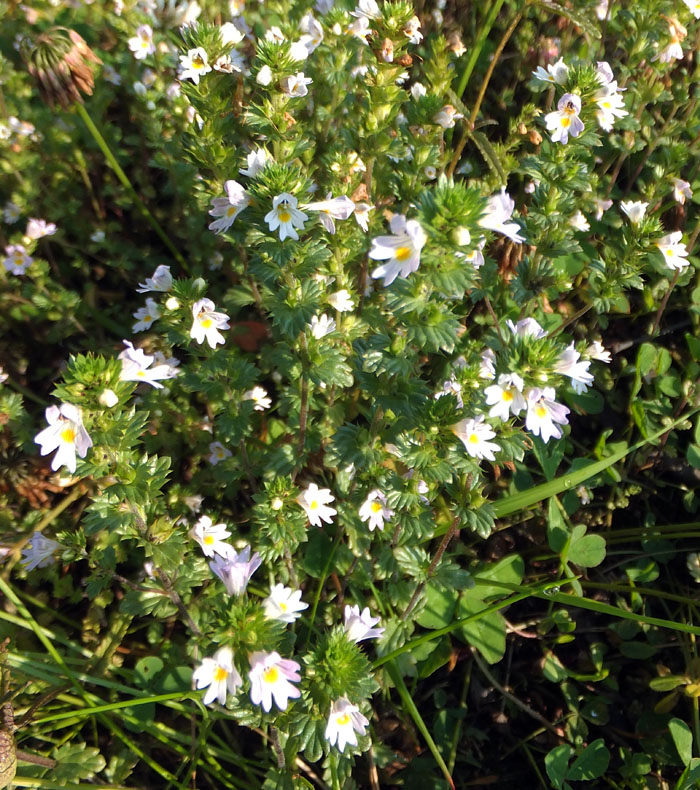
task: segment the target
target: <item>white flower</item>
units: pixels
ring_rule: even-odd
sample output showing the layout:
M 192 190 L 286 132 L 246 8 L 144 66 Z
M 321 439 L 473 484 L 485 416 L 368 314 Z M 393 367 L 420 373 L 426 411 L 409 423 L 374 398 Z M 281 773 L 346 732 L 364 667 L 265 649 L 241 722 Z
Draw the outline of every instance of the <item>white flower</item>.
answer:
M 358 0 L 358 4 L 355 9 L 351 14 L 352 16 L 360 18 L 378 19 L 382 16 L 376 0 Z
M 634 201 L 620 201 L 620 209 L 625 213 L 633 224 L 639 224 L 645 215 L 648 204 L 648 202 Z
M 373 628 L 380 620 L 379 616 L 375 618 L 371 616 L 369 608 L 365 607 L 361 613 L 358 605 L 352 606 L 346 605 L 344 609 L 344 628 L 349 640 L 357 643 L 364 640 L 374 638 L 380 638 L 384 632 L 384 627 Z
M 314 81 L 310 78 L 305 77 L 303 71 L 296 74 L 285 77 L 280 80 L 280 88 L 285 94 L 291 97 L 302 97 L 308 95 L 308 90 L 307 85 Z
M 53 223 L 48 223 L 42 219 L 31 218 L 29 219 L 25 233 L 26 236 L 33 240 L 37 240 L 46 236 L 55 234 L 57 229 L 56 225 Z
M 590 229 L 590 225 L 581 211 L 577 209 L 576 213 L 569 218 L 569 225 L 578 231 L 582 232 L 586 231 Z
M 306 513 L 311 525 L 321 527 L 322 521 L 331 524 L 333 517 L 338 512 L 333 508 L 328 506 L 329 503 L 335 500 L 329 489 L 319 489 L 317 485 L 312 482 L 306 490 L 300 493 L 296 500 Z
M 369 25 L 369 20 L 365 17 L 359 17 L 349 24 L 346 30 L 347 33 L 356 37 L 361 40 L 365 44 L 367 44 L 367 38 L 373 32 Z
M 427 90 L 423 84 L 419 82 L 415 82 L 411 87 L 410 91 L 412 98 L 416 101 L 423 97 L 427 96 Z
M 259 148 L 252 151 L 247 154 L 247 168 L 240 168 L 239 173 L 250 178 L 255 178 L 264 170 L 268 163 L 274 161 L 265 148 Z
M 170 367 L 164 364 L 159 364 L 154 367 L 149 367 L 156 361 L 155 356 L 147 355 L 141 348 L 135 348 L 131 342 L 124 340 L 126 348 L 117 356 L 122 362 L 122 369 L 120 373 L 120 380 L 140 382 L 151 384 L 155 389 L 164 387 L 158 381 L 172 377 Z
M 291 59 L 297 62 L 302 61 L 307 59 L 309 55 L 309 51 L 302 40 L 291 42 L 289 56 L 290 54 Z
M 543 442 L 547 443 L 550 438 L 561 438 L 562 432 L 558 425 L 564 425 L 568 424 L 567 416 L 570 410 L 564 405 L 557 403 L 554 399 L 556 394 L 554 388 L 549 387 L 542 390 L 538 388 L 531 388 L 526 393 L 528 404 L 526 419 L 526 428 L 535 434 L 541 436 Z
M 119 401 L 118 397 L 113 390 L 108 388 L 108 389 L 103 390 L 98 399 L 99 404 L 107 408 L 111 408 L 115 406 Z
M 684 0 L 685 4 L 696 19 L 700 19 L 700 0 Z
M 515 325 L 511 320 L 507 320 L 506 324 L 511 330 L 513 334 L 523 338 L 527 337 L 531 337 L 535 339 L 540 339 L 546 335 L 545 331 L 535 319 L 531 318 L 520 319 Z
M 358 202 L 360 203 L 355 203 L 354 216 L 359 226 L 366 232 L 368 232 L 369 218 L 369 211 L 374 210 L 374 206 L 364 202 Z
M 687 30 L 675 17 L 667 18 L 670 40 L 667 46 L 651 59 L 664 63 L 667 63 L 675 59 L 682 60 L 684 55 L 681 43 L 687 35 Z
M 138 309 L 132 316 L 138 320 L 132 326 L 132 332 L 138 332 L 150 329 L 154 321 L 160 318 L 160 312 L 156 303 L 152 298 L 147 298 L 145 306 Z
M 299 698 L 302 693 L 291 683 L 300 681 L 300 665 L 292 660 L 284 659 L 276 652 L 269 653 L 257 651 L 250 656 L 251 669 L 248 675 L 251 684 L 250 697 L 253 704 L 261 705 L 265 712 L 270 712 L 273 696 L 277 707 L 281 710 L 287 710 L 288 700 Z
M 95 231 L 90 235 L 90 240 L 96 243 L 101 243 L 105 241 L 106 235 L 103 229 L 99 229 Z
M 295 228 L 303 229 L 308 216 L 297 208 L 298 202 L 297 198 L 288 193 L 283 193 L 274 197 L 272 210 L 264 218 L 273 233 L 278 228 L 280 241 L 284 241 L 288 237 L 298 241 L 299 237 Z
M 481 354 L 479 373 L 479 377 L 484 379 L 491 380 L 495 379 L 495 354 L 492 349 L 488 348 Z
M 565 93 L 559 100 L 557 104 L 557 110 L 549 113 L 544 118 L 547 130 L 552 132 L 551 138 L 552 142 L 560 142 L 565 145 L 570 137 L 578 137 L 584 129 L 584 125 L 579 116 L 581 108 L 581 99 L 577 94 Z
M 54 457 L 51 466 L 54 471 L 65 465 L 72 474 L 76 469 L 76 452 L 79 457 L 84 458 L 92 445 L 92 441 L 83 425 L 81 409 L 71 404 L 62 403 L 60 407 L 53 405 L 48 407 L 44 413 L 49 426 L 35 436 L 34 441 L 41 446 L 40 454 L 44 456 L 57 449 L 58 451 Z
M 181 70 L 179 75 L 181 80 L 191 79 L 194 84 L 199 84 L 200 77 L 212 71 L 212 67 L 208 64 L 208 57 L 206 51 L 200 47 L 188 50 L 187 54 L 179 57 Z
M 320 316 L 313 316 L 310 324 L 312 336 L 317 339 L 320 339 L 329 334 L 335 331 L 336 327 L 335 319 L 329 318 L 325 313 Z
M 613 201 L 610 199 L 604 199 L 594 198 L 593 201 L 596 208 L 595 215 L 596 220 L 601 220 L 604 212 L 611 208 Z
M 589 372 L 590 360 L 580 360 L 580 353 L 575 349 L 573 341 L 560 355 L 553 368 L 555 372 L 565 375 L 571 378 L 574 391 L 580 393 L 587 391 L 588 387 L 592 385 L 594 379 L 593 375 Z
M 229 0 L 229 12 L 231 16 L 235 18 L 240 16 L 244 13 L 245 7 L 245 0 Z
M 452 429 L 456 436 L 461 440 L 470 456 L 479 460 L 484 459 L 491 461 L 495 461 L 494 453 L 500 451 L 499 445 L 488 440 L 497 435 L 490 426 L 484 422 L 484 418 L 480 415 L 476 418 L 465 419 L 456 424 Z
M 234 694 L 243 682 L 241 677 L 233 663 L 233 653 L 230 647 L 222 647 L 214 654 L 213 658 L 205 658 L 192 675 L 198 689 L 209 687 L 202 700 L 205 705 L 211 704 L 214 700 L 218 700 L 219 704 L 225 705 L 227 693 Z
M 599 341 L 595 341 L 588 346 L 585 353 L 590 358 L 609 364 L 611 361 L 611 355 L 609 351 L 607 351 Z
M 516 416 L 527 407 L 522 392 L 524 383 L 521 377 L 516 373 L 499 375 L 497 383 L 489 386 L 484 390 L 487 405 L 491 406 L 489 417 L 496 417 L 504 421 L 508 421 L 510 414 Z
M 267 86 L 271 83 L 272 79 L 272 73 L 270 67 L 267 65 L 263 65 L 258 72 L 256 76 L 256 82 L 263 86 Z
M 21 210 L 20 207 L 11 201 L 8 201 L 2 209 L 4 222 L 8 224 L 13 224 L 17 222 L 21 214 Z
M 423 38 L 423 35 L 420 31 L 421 24 L 419 18 L 414 15 L 404 26 L 402 30 L 412 44 L 419 45 Z
M 318 12 L 322 14 L 326 14 L 330 12 L 334 6 L 336 0 L 316 0 L 314 7 Z
M 190 537 L 198 542 L 205 556 L 212 557 L 219 555 L 225 558 L 230 555 L 232 548 L 230 544 L 225 542 L 225 539 L 231 536 L 224 523 L 214 524 L 209 516 L 202 516 L 191 529 L 189 533 Z
M 137 28 L 136 35 L 128 40 L 129 49 L 133 52 L 136 59 L 141 60 L 156 52 L 156 48 L 152 38 L 153 34 L 152 28 L 148 25 L 142 25 Z
M 376 529 L 383 531 L 384 527 L 384 522 L 391 519 L 394 515 L 394 511 L 386 506 L 387 498 L 378 488 L 370 491 L 366 499 L 359 509 L 359 514 L 360 518 L 363 522 L 367 521 L 369 530 L 372 532 Z
M 444 129 L 453 128 L 455 125 L 456 120 L 463 118 L 463 114 L 457 112 L 453 106 L 448 104 L 443 106 L 433 117 L 433 122 L 439 125 Z
M 540 80 L 554 84 L 564 85 L 568 77 L 568 67 L 561 58 L 555 64 L 548 64 L 546 70 L 540 66 L 532 73 L 534 77 Z
M 514 201 L 506 191 L 503 186 L 501 192 L 493 195 L 488 199 L 484 214 L 479 221 L 479 226 L 503 234 L 518 244 L 526 240 L 519 234 L 520 228 L 515 222 L 508 222 L 511 218 L 515 205 Z
M 624 108 L 624 101 L 622 96 L 618 91 L 617 83 L 613 81 L 606 83 L 594 94 L 593 98 L 597 105 L 596 117 L 601 128 L 607 131 L 611 131 L 616 118 L 621 118 L 630 114 Z
M 383 278 L 385 287 L 389 285 L 399 276 L 404 277 L 417 270 L 420 264 L 420 253 L 427 239 L 426 235 L 417 220 L 406 220 L 405 215 L 395 214 L 390 221 L 391 236 L 382 236 L 372 239 L 372 249 L 368 252 L 369 257 L 375 260 L 386 260 L 387 262 L 374 269 L 370 276 L 375 279 Z
M 21 275 L 25 274 L 26 270 L 33 262 L 33 258 L 28 255 L 24 247 L 19 244 L 11 245 L 5 247 L 6 256 L 3 262 L 5 269 L 15 275 Z
M 156 292 L 167 292 L 172 288 L 173 280 L 169 266 L 165 265 L 159 265 L 151 278 L 146 278 L 145 283 L 139 283 L 139 287 L 136 289 L 137 293 Z
M 339 312 L 346 312 L 354 310 L 354 303 L 350 294 L 345 288 L 332 294 L 327 297 L 327 301 L 333 308 Z
M 287 623 L 292 623 L 301 616 L 301 611 L 305 610 L 309 605 L 301 600 L 302 590 L 293 591 L 291 588 L 286 587 L 282 584 L 277 584 L 271 588 L 269 596 L 263 602 L 264 613 L 266 618 L 278 620 Z
M 39 568 L 47 567 L 55 562 L 53 555 L 56 550 L 64 547 L 61 544 L 44 536 L 39 532 L 34 532 L 30 543 L 25 546 L 22 550 L 22 558 L 21 563 L 25 565 L 25 570 L 30 571 Z
M 215 304 L 209 299 L 205 298 L 198 301 L 192 306 L 193 322 L 190 332 L 190 337 L 200 344 L 206 339 L 209 345 L 213 350 L 218 344 L 222 344 L 226 341 L 218 329 L 229 329 L 229 315 L 215 311 Z
M 307 12 L 302 18 L 299 24 L 299 28 L 302 32 L 301 41 L 305 46 L 310 55 L 322 42 L 324 37 L 323 28 L 320 23 L 316 20 L 311 12 Z
M 319 211 L 319 217 L 326 230 L 332 234 L 336 233 L 334 219 L 343 220 L 348 219 L 355 209 L 355 203 L 348 197 L 344 195 L 336 198 L 330 199 L 330 193 L 325 201 L 319 201 L 303 205 L 304 210 Z
M 595 12 L 598 19 L 602 21 L 605 20 L 608 14 L 609 0 L 600 0 L 595 8 Z
M 216 233 L 222 233 L 229 229 L 237 217 L 250 203 L 250 197 L 242 185 L 234 180 L 227 180 L 224 185 L 226 197 L 212 198 L 212 207 L 209 211 L 210 216 L 219 217 L 209 224 L 208 228 Z
M 275 25 L 270 28 L 266 32 L 264 37 L 266 41 L 277 43 L 281 43 L 285 41 L 285 37 L 282 31 L 279 27 Z
M 684 205 L 686 198 L 691 200 L 693 193 L 689 182 L 676 178 L 672 178 L 673 186 L 673 197 L 679 204 Z
M 262 412 L 271 407 L 271 401 L 266 390 L 263 387 L 257 386 L 243 394 L 243 400 L 252 400 L 254 403 L 254 410 Z
M 244 40 L 244 36 L 237 26 L 231 22 L 227 22 L 222 24 L 219 30 L 222 45 L 227 46 L 235 46 Z
M 690 264 L 687 258 L 688 254 L 685 243 L 681 243 L 682 231 L 679 230 L 666 235 L 659 240 L 656 245 L 664 257 L 667 266 L 673 270 L 681 270 Z
M 342 697 L 334 702 L 332 704 L 325 733 L 325 737 L 331 746 L 336 745 L 339 751 L 343 752 L 346 745 L 357 746 L 357 738 L 356 734 L 365 735 L 369 721 L 359 710 L 357 706 L 350 703 L 346 698 Z
M 229 595 L 241 595 L 246 589 L 252 575 L 263 562 L 257 552 L 251 556 L 250 546 L 245 546 L 239 553 L 230 546 L 225 557 L 217 556 L 208 564 L 213 573 L 223 581 Z
M 210 455 L 208 457 L 209 462 L 213 465 L 216 465 L 227 458 L 232 456 L 232 452 L 220 442 L 216 441 L 209 444 Z
M 453 378 L 442 383 L 442 390 L 435 393 L 434 398 L 438 399 L 443 396 L 450 395 L 454 396 L 460 409 L 463 408 L 462 385 Z

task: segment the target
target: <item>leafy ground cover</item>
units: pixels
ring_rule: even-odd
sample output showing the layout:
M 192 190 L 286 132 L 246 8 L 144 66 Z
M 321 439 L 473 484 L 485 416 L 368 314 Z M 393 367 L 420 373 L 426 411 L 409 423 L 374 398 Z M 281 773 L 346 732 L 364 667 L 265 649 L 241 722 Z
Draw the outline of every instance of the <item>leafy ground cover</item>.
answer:
M 700 781 L 700 659 L 696 651 L 700 434 L 697 238 L 700 5 L 688 2 L 408 2 L 107 0 L 12 3 L 0 7 L 0 327 L 0 656 L 3 714 L 0 730 L 0 787 L 215 788 L 543 787 L 694 788 Z

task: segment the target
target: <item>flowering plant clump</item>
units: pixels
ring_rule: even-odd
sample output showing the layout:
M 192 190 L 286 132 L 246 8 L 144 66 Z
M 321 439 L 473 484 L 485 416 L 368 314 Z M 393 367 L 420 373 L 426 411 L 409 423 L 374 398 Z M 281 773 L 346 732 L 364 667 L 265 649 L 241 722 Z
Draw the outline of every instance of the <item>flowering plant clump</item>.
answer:
M 700 35 L 700 5 L 689 1 L 497 3 L 487 9 L 440 2 L 413 5 L 409 0 L 228 0 L 41 3 L 0 9 L 5 56 L 0 59 L 0 301 L 0 590 L 6 603 L 0 621 L 1 674 L 39 761 L 16 784 L 229 788 L 449 787 L 550 780 L 554 788 L 602 778 L 619 788 L 689 787 L 697 780 L 697 552 L 690 553 L 700 501 L 700 290 L 697 285 L 700 77 L 692 50 Z

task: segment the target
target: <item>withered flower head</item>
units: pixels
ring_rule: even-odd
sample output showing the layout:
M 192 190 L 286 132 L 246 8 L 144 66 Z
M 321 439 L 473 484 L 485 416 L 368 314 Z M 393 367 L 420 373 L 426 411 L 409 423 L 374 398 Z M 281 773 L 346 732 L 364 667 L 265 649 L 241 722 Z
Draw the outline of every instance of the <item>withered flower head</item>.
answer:
M 81 93 L 92 95 L 94 84 L 92 64 L 101 64 L 102 62 L 77 32 L 63 27 L 54 27 L 42 34 L 32 43 L 28 41 L 24 44 L 22 52 L 30 73 L 37 81 L 41 96 L 53 108 L 57 100 L 64 110 L 76 102 L 83 102 Z

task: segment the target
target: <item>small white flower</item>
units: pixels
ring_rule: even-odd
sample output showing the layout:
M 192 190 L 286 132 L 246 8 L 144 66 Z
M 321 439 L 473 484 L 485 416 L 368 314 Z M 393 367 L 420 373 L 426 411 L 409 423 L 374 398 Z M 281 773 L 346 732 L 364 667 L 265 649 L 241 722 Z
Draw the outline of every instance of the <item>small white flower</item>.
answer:
M 684 55 L 681 43 L 687 35 L 687 30 L 675 17 L 667 18 L 670 40 L 666 47 L 651 59 L 664 63 L 668 63 L 675 59 L 682 60 Z
M 232 548 L 230 544 L 225 542 L 225 539 L 231 536 L 224 523 L 214 524 L 209 516 L 202 516 L 191 529 L 189 533 L 190 537 L 198 543 L 206 557 L 212 557 L 219 555 L 226 558 L 230 555 Z
M 354 216 L 357 223 L 362 228 L 364 232 L 368 232 L 369 220 L 369 211 L 374 210 L 374 206 L 364 202 L 358 202 L 360 203 L 355 203 Z
M 359 18 L 378 19 L 382 17 L 376 0 L 358 0 L 358 4 L 355 9 L 351 13 L 352 16 Z
M 224 185 L 226 197 L 212 198 L 212 207 L 209 211 L 210 215 L 217 218 L 209 224 L 208 228 L 216 233 L 222 233 L 229 229 L 237 217 L 250 203 L 250 197 L 242 185 L 234 180 L 227 180 Z
M 607 351 L 599 341 L 595 341 L 589 345 L 585 352 L 587 357 L 606 363 L 611 363 L 611 355 L 609 351 Z
M 479 373 L 479 377 L 483 379 L 492 380 L 495 378 L 495 354 L 492 349 L 488 348 L 481 354 Z
M 146 278 L 145 283 L 140 283 L 137 289 L 137 293 L 155 292 L 167 292 L 172 288 L 173 280 L 169 266 L 165 265 L 159 265 L 151 278 Z
M 442 385 L 442 390 L 435 393 L 434 398 L 438 399 L 447 395 L 451 395 L 455 397 L 458 407 L 463 409 L 462 385 L 453 378 L 444 381 Z
M 491 406 L 489 417 L 496 417 L 504 421 L 508 420 L 511 414 L 515 417 L 528 406 L 522 394 L 524 383 L 521 377 L 516 373 L 499 375 L 497 383 L 489 386 L 484 390 L 487 405 Z
M 137 28 L 136 35 L 128 40 L 129 49 L 133 52 L 136 59 L 141 60 L 156 52 L 156 48 L 152 38 L 153 34 L 152 28 L 148 25 L 143 25 Z
M 308 95 L 308 90 L 307 85 L 314 81 L 310 78 L 305 77 L 303 71 L 296 74 L 285 77 L 280 80 L 280 88 L 287 96 L 294 97 L 302 97 Z
M 225 705 L 227 693 L 234 694 L 243 682 L 241 677 L 233 662 L 233 653 L 230 647 L 222 647 L 214 654 L 213 658 L 205 658 L 192 675 L 197 689 L 209 687 L 202 700 L 205 705 L 211 704 L 214 700 L 218 700 L 219 704 Z
M 497 435 L 490 426 L 484 422 L 483 415 L 476 418 L 471 418 L 460 421 L 452 429 L 456 436 L 461 440 L 470 456 L 479 460 L 495 461 L 494 453 L 500 451 L 499 445 L 488 440 Z
M 256 76 L 256 82 L 263 86 L 267 86 L 271 83 L 272 79 L 272 73 L 270 67 L 267 65 L 263 65 L 258 72 Z
M 596 208 L 595 213 L 595 217 L 599 222 L 602 218 L 604 212 L 611 208 L 613 201 L 610 199 L 604 199 L 594 198 L 593 201 Z
M 296 500 L 306 513 L 311 525 L 321 527 L 323 521 L 331 525 L 333 517 L 337 513 L 336 509 L 328 506 L 329 503 L 334 501 L 335 497 L 331 494 L 330 489 L 319 489 L 317 485 L 312 482 L 306 490 L 300 493 Z
M 515 325 L 511 320 L 507 320 L 506 324 L 510 329 L 514 335 L 522 338 L 529 337 L 536 339 L 540 339 L 546 335 L 545 331 L 535 319 L 531 318 L 520 319 Z
M 379 617 L 372 617 L 369 608 L 365 607 L 361 613 L 358 605 L 352 606 L 346 605 L 344 609 L 344 628 L 349 640 L 357 643 L 367 639 L 380 638 L 385 631 L 384 627 L 376 628 L 373 627 L 380 621 Z
M 587 391 L 588 387 L 592 385 L 594 380 L 593 375 L 589 372 L 590 360 L 580 360 L 580 353 L 575 349 L 573 341 L 560 355 L 553 368 L 555 372 L 565 375 L 571 378 L 573 387 L 575 392 L 580 393 Z
M 664 257 L 665 262 L 668 267 L 673 270 L 681 270 L 690 264 L 687 258 L 688 254 L 685 243 L 681 243 L 682 231 L 679 230 L 666 235 L 655 244 Z
M 648 204 L 648 202 L 634 201 L 620 201 L 620 209 L 625 213 L 633 224 L 639 224 L 645 215 Z
M 239 553 L 230 546 L 225 557 L 217 555 L 209 564 L 210 570 L 223 581 L 229 595 L 240 595 L 245 592 L 250 579 L 262 562 L 257 552 L 251 556 L 250 546 L 245 546 Z
M 700 19 L 700 0 L 683 0 L 685 4 L 696 19 Z
M 549 113 L 544 118 L 547 130 L 552 132 L 551 138 L 552 142 L 560 142 L 565 145 L 570 137 L 578 137 L 584 129 L 584 125 L 579 116 L 581 108 L 581 99 L 577 94 L 565 93 L 559 100 L 557 104 L 557 110 Z
M 339 312 L 346 312 L 354 310 L 354 303 L 350 294 L 345 288 L 328 296 L 327 301 L 333 308 Z
M 419 82 L 415 82 L 411 87 L 410 91 L 412 98 L 416 101 L 423 97 L 427 96 L 427 90 L 423 84 Z
M 29 219 L 25 233 L 26 236 L 33 240 L 37 240 L 46 236 L 55 234 L 57 229 L 56 225 L 53 223 L 48 223 L 42 219 L 31 218 Z
M 346 31 L 347 33 L 356 37 L 361 40 L 365 44 L 367 44 L 367 38 L 373 32 L 369 25 L 369 19 L 363 16 L 356 19 L 347 26 Z
M 359 509 L 359 514 L 360 518 L 363 522 L 367 521 L 369 530 L 372 532 L 376 529 L 383 531 L 385 521 L 391 520 L 396 513 L 386 506 L 387 499 L 380 489 L 373 489 L 368 495 L 366 499 Z
M 554 388 L 549 387 L 542 390 L 538 388 L 531 388 L 526 393 L 528 404 L 526 419 L 526 428 L 536 435 L 541 436 L 543 442 L 547 443 L 550 438 L 561 438 L 562 432 L 558 425 L 568 425 L 568 416 L 570 410 L 564 405 L 557 403 L 554 399 L 556 394 Z
M 630 114 L 624 108 L 624 101 L 622 96 L 618 91 L 617 83 L 613 81 L 606 83 L 594 94 L 593 98 L 597 105 L 596 117 L 601 128 L 607 131 L 611 131 L 616 118 L 621 118 Z
M 325 732 L 325 737 L 331 746 L 336 745 L 339 751 L 343 752 L 346 745 L 357 746 L 357 738 L 356 734 L 365 735 L 369 721 L 359 710 L 357 706 L 350 703 L 346 698 L 342 697 L 332 703 L 327 725 Z
M 419 18 L 414 15 L 404 26 L 402 30 L 412 44 L 417 45 L 423 40 L 423 35 L 420 31 L 421 24 Z
M 391 236 L 382 236 L 372 239 L 372 249 L 368 252 L 369 258 L 387 261 L 372 271 L 371 275 L 372 279 L 383 278 L 385 287 L 389 285 L 399 276 L 405 277 L 417 270 L 420 264 L 420 253 L 427 239 L 426 235 L 417 220 L 406 220 L 405 215 L 395 214 L 390 221 Z
M 116 86 L 121 85 L 122 81 L 122 77 L 112 66 L 108 65 L 103 65 L 102 75 L 105 80 Z
M 288 706 L 288 700 L 299 698 L 302 693 L 291 683 L 300 681 L 300 665 L 295 661 L 288 659 L 284 659 L 276 652 L 268 653 L 260 651 L 253 653 L 250 657 L 251 668 L 248 676 L 251 684 L 250 697 L 253 704 L 261 705 L 265 712 L 270 712 L 273 698 L 279 710 L 286 710 Z
M 106 408 L 111 408 L 115 406 L 119 401 L 118 397 L 113 390 L 109 389 L 104 389 L 98 398 L 99 403 Z
M 282 584 L 277 584 L 271 588 L 269 596 L 263 601 L 263 605 L 265 617 L 287 623 L 292 623 L 301 616 L 301 611 L 305 610 L 309 605 L 301 600 L 302 591 L 298 590 L 294 591 L 290 588 L 286 587 Z
M 266 390 L 263 387 L 257 386 L 243 394 L 243 400 L 252 400 L 254 403 L 254 410 L 262 412 L 271 407 L 271 401 Z
M 188 50 L 187 54 L 179 57 L 181 70 L 179 75 L 181 80 L 191 79 L 195 85 L 199 84 L 200 78 L 213 70 L 208 61 L 208 56 L 205 50 L 200 47 L 192 49 Z
M 569 218 L 569 225 L 579 232 L 583 232 L 590 229 L 590 225 L 585 217 L 581 211 L 577 209 L 576 213 Z
M 300 21 L 299 28 L 302 32 L 301 41 L 305 46 L 310 55 L 323 41 L 324 35 L 322 25 L 316 20 L 311 12 L 307 12 Z
M 322 316 L 313 316 L 310 324 L 312 336 L 317 339 L 320 339 L 336 330 L 336 323 L 334 319 L 330 318 L 325 314 L 320 315 Z
M 138 332 L 148 330 L 152 325 L 161 315 L 156 302 L 151 298 L 147 298 L 145 306 L 138 309 L 132 316 L 137 320 L 132 327 L 132 332 Z
M 3 212 L 3 221 L 8 224 L 13 224 L 17 222 L 21 214 L 21 208 L 10 200 L 4 206 L 2 210 Z
M 205 298 L 198 301 L 192 306 L 193 322 L 190 332 L 190 337 L 200 344 L 206 339 L 209 345 L 213 349 L 219 344 L 223 344 L 225 339 L 218 329 L 229 329 L 229 315 L 215 311 L 215 304 L 209 299 Z
M 15 275 L 21 275 L 25 274 L 26 270 L 33 262 L 33 258 L 27 254 L 24 246 L 18 244 L 5 247 L 6 256 L 3 262 L 5 269 Z
M 47 567 L 55 562 L 54 553 L 57 550 L 63 548 L 61 544 L 44 536 L 39 532 L 34 532 L 30 542 L 22 550 L 22 558 L 21 562 L 25 567 L 26 572 L 39 568 Z
M 331 234 L 335 234 L 335 219 L 340 220 L 344 220 L 348 219 L 355 209 L 355 204 L 350 198 L 344 195 L 336 198 L 330 199 L 330 193 L 325 201 L 319 201 L 302 205 L 305 210 L 315 211 L 319 212 L 319 217 L 326 230 Z
M 122 369 L 120 373 L 120 380 L 147 383 L 158 389 L 163 387 L 159 380 L 167 379 L 172 377 L 169 365 L 160 364 L 150 367 L 156 361 L 155 356 L 147 355 L 141 348 L 135 348 L 131 342 L 124 340 L 126 348 L 117 356 L 122 362 Z
M 456 120 L 463 118 L 463 114 L 457 112 L 453 106 L 448 104 L 443 106 L 433 118 L 433 122 L 439 125 L 444 129 L 454 128 Z
M 272 210 L 265 215 L 264 220 L 268 223 L 269 229 L 273 232 L 278 229 L 280 241 L 284 241 L 288 237 L 296 240 L 300 239 L 295 228 L 303 229 L 308 216 L 297 208 L 298 202 L 297 198 L 288 193 L 283 193 L 274 197 Z
M 219 30 L 222 46 L 235 46 L 244 40 L 244 35 L 236 25 L 231 22 L 227 22 L 222 24 Z
M 90 240 L 96 243 L 101 243 L 105 241 L 106 235 L 104 230 L 99 229 L 95 231 L 90 235 Z
M 564 85 L 568 77 L 568 67 L 561 58 L 555 64 L 548 64 L 546 70 L 539 66 L 536 71 L 532 72 L 533 76 L 539 80 L 555 84 Z
M 48 407 L 44 413 L 49 426 L 35 436 L 34 441 L 41 446 L 40 453 L 43 457 L 54 450 L 58 450 L 51 464 L 51 468 L 55 471 L 65 465 L 72 474 L 76 469 L 76 452 L 79 457 L 84 458 L 88 450 L 93 444 L 83 424 L 81 410 L 72 404 L 62 403 L 60 407 L 53 405 Z
M 232 456 L 232 452 L 220 442 L 216 441 L 209 444 L 210 455 L 208 457 L 209 462 L 213 465 L 216 465 L 227 458 Z
M 247 154 L 247 168 L 240 168 L 239 173 L 250 178 L 255 178 L 264 170 L 268 163 L 274 161 L 265 148 L 259 148 L 252 151 Z
M 672 178 L 673 186 L 673 197 L 679 204 L 683 205 L 686 199 L 692 199 L 693 193 L 689 182 L 676 178 Z
M 515 206 L 514 201 L 506 191 L 502 186 L 501 192 L 491 196 L 488 200 L 485 209 L 485 214 L 479 219 L 479 226 L 502 234 L 519 244 L 525 241 L 524 237 L 519 234 L 520 228 L 515 222 L 507 222 L 511 219 Z

